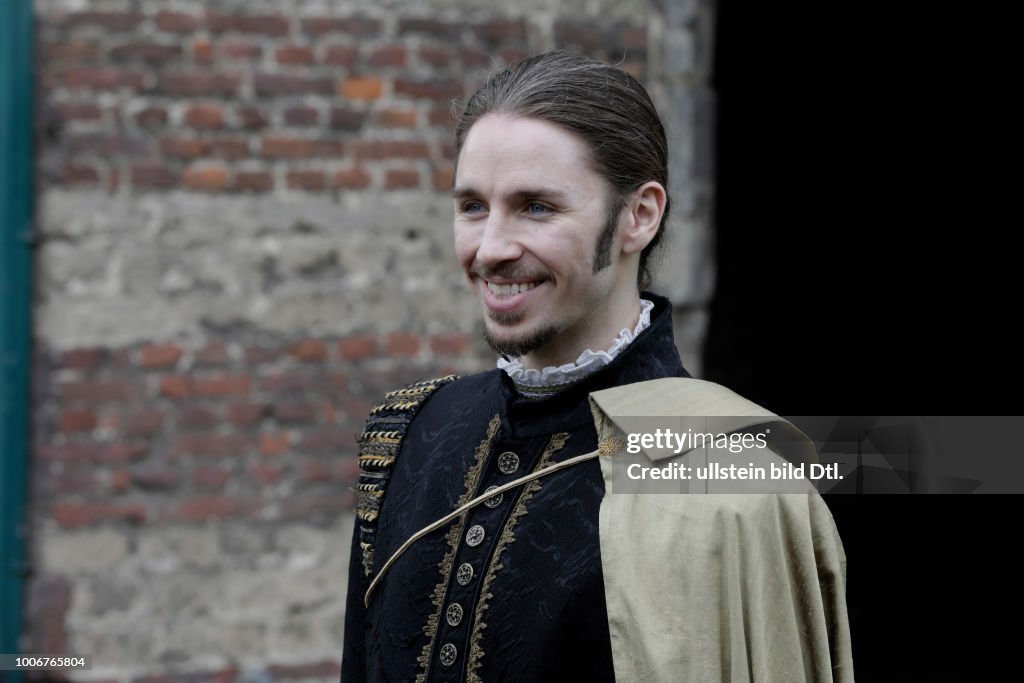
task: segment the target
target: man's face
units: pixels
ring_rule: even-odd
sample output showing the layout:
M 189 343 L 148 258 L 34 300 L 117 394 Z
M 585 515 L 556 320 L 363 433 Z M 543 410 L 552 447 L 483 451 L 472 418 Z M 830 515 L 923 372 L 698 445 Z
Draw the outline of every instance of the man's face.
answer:
M 609 183 L 590 167 L 590 150 L 580 138 L 560 126 L 539 119 L 487 114 L 471 127 L 460 153 L 453 194 L 455 207 L 454 231 L 456 254 L 483 309 L 487 339 L 496 351 L 513 355 L 534 354 L 537 363 L 526 362 L 527 366 L 571 362 L 586 348 L 603 349 L 613 343 L 617 328 L 606 338 L 609 328 L 607 300 L 613 288 L 630 279 L 620 269 L 614 235 L 618 212 L 610 221 L 608 209 L 612 193 Z M 599 238 L 611 226 L 613 235 L 607 254 L 597 254 Z

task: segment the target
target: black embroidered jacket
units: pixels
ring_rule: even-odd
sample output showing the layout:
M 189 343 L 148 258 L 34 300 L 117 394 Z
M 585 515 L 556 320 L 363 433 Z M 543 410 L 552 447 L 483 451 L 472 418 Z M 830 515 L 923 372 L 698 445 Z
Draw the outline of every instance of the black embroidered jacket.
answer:
M 597 461 L 586 462 L 493 498 L 416 543 L 391 567 L 366 610 L 362 600 L 373 574 L 411 534 L 489 488 L 527 474 L 547 462 L 563 460 L 596 449 L 597 440 L 586 396 L 592 391 L 661 377 L 686 376 L 673 340 L 670 304 L 661 297 L 643 294 L 655 303 L 650 326 L 608 365 L 550 398 L 524 399 L 503 371 L 495 370 L 456 380 L 446 378 L 394 392 L 371 414 L 361 445 L 360 505 L 351 557 L 342 681 L 609 681 L 614 680 L 598 536 L 598 511 L 605 488 Z

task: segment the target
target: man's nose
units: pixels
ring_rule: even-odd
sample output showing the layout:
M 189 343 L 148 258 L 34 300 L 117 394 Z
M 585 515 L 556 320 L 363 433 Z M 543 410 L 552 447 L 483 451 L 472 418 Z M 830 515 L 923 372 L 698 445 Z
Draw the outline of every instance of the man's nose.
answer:
M 522 255 L 523 249 L 509 223 L 509 219 L 500 212 L 492 212 L 487 218 L 477 255 L 478 260 L 488 265 L 494 265 L 502 262 L 518 260 Z

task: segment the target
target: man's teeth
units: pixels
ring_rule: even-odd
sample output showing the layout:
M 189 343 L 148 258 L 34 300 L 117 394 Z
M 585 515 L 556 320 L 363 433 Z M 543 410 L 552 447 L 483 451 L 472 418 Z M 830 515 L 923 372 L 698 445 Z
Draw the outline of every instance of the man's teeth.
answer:
M 506 297 L 515 295 L 529 290 L 537 286 L 539 282 L 504 284 L 499 284 L 487 282 L 488 289 L 495 295 L 499 297 Z

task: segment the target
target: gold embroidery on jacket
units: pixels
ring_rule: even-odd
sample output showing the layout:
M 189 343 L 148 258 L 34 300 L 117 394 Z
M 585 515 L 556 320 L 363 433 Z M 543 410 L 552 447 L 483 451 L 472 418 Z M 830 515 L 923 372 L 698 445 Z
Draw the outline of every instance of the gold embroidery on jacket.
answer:
M 432 595 L 432 603 L 436 609 L 428 618 L 427 624 L 422 629 L 429 639 L 417 660 L 422 670 L 416 677 L 417 683 L 425 683 L 428 672 L 437 628 L 439 623 L 454 560 L 459 544 L 467 514 L 463 513 L 449 530 L 445 538 L 449 549 L 438 566 L 441 576 L 440 582 L 436 585 Z M 465 475 L 465 490 L 454 506 L 459 508 L 474 497 L 484 465 L 491 451 L 501 423 L 500 416 L 496 414 L 489 423 L 486 435 L 475 451 L 475 461 Z
M 520 494 L 515 507 L 504 527 L 481 585 L 481 596 L 476 607 L 470 641 L 469 657 L 467 667 L 466 683 L 483 683 L 477 671 L 481 665 L 481 660 L 485 654 L 480 644 L 486 624 L 482 619 L 489 606 L 489 601 L 493 596 L 489 589 L 497 573 L 503 566 L 500 562 L 501 556 L 508 545 L 515 541 L 515 530 L 519 518 L 527 513 L 526 504 L 541 487 L 541 481 L 537 479 L 527 483 Z M 533 472 L 547 467 L 554 455 L 563 449 L 570 435 L 569 433 L 557 433 L 552 436 Z

